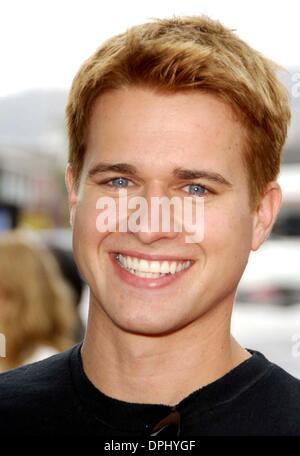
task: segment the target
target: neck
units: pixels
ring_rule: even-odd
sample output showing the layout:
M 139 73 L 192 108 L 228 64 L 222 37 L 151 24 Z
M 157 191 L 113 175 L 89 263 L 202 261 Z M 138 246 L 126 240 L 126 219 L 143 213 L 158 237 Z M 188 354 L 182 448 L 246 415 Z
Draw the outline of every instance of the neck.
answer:
M 152 336 L 128 333 L 115 325 L 101 309 L 99 304 L 91 300 L 87 330 L 81 351 L 84 370 L 91 382 L 106 395 L 124 401 L 133 403 L 157 403 L 169 405 L 175 405 L 192 392 L 208 384 L 221 377 L 243 361 L 251 356 L 248 352 L 237 343 L 230 333 L 230 323 L 232 303 L 223 303 L 207 312 L 196 321 L 185 327 L 170 334 L 159 336 Z

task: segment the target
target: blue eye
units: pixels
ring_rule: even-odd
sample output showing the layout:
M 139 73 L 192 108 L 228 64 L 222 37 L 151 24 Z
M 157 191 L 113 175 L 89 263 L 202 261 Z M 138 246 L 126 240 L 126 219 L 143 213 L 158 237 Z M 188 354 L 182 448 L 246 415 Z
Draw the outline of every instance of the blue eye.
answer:
M 129 180 L 125 178 L 121 177 L 117 178 L 116 178 L 109 181 L 111 184 L 109 185 L 111 185 L 118 188 L 126 188 L 128 185 Z
M 201 196 L 208 190 L 205 187 L 199 184 L 191 184 L 187 186 L 189 190 L 189 194 L 190 193 L 197 196 Z

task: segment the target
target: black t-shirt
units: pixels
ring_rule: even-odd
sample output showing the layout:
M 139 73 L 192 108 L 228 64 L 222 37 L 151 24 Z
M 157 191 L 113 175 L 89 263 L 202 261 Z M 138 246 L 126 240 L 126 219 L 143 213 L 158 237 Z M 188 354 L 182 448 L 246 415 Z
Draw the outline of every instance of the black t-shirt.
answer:
M 81 345 L 79 343 L 67 351 L 42 361 L 11 370 L 0 375 L 0 434 L 55 435 L 83 435 L 147 437 L 154 435 L 176 436 L 180 438 L 192 436 L 238 436 L 245 435 L 285 436 L 300 435 L 300 382 L 277 365 L 270 362 L 259 352 L 247 349 L 253 355 L 222 377 L 190 394 L 174 407 L 160 404 L 142 404 L 125 402 L 109 397 L 94 387 L 84 373 L 80 352 Z

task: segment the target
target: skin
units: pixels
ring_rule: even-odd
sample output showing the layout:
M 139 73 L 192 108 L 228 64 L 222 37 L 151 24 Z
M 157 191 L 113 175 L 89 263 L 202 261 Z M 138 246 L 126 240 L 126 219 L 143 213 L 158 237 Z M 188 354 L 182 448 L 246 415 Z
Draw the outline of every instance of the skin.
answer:
M 211 94 L 195 93 L 159 94 L 147 88 L 129 87 L 105 93 L 96 100 L 90 119 L 86 153 L 79 191 L 74 184 L 74 177 L 71 166 L 67 167 L 66 177 L 69 199 L 75 259 L 90 288 L 90 310 L 87 330 L 82 349 L 83 368 L 94 385 L 107 395 L 127 402 L 176 404 L 193 391 L 219 378 L 246 359 L 251 356 L 230 334 L 230 320 L 236 289 L 247 263 L 250 251 L 258 249 L 270 233 L 281 203 L 281 191 L 277 182 L 270 182 L 256 210 L 251 212 L 247 182 L 247 172 L 242 161 L 244 129 L 230 107 Z M 193 198 L 205 198 L 204 241 L 197 243 L 185 243 L 185 232 L 96 232 L 95 221 L 97 216 L 96 201 L 99 196 L 111 196 L 117 200 L 117 192 L 115 188 L 104 185 L 102 181 L 120 177 L 120 173 L 110 172 L 89 178 L 89 172 L 99 161 L 112 163 L 125 162 L 135 166 L 139 172 L 136 177 L 121 175 L 128 180 L 128 193 L 145 197 L 150 202 L 152 196 L 191 196 L 189 180 L 179 180 L 172 175 L 174 167 L 205 169 L 219 173 L 230 182 L 230 186 L 205 179 L 195 179 L 191 182 L 209 187 L 200 197 L 194 194 Z M 108 252 L 130 249 L 143 253 L 170 254 L 194 260 L 194 264 L 182 277 L 166 287 L 158 289 L 136 288 L 125 283 L 116 275 Z

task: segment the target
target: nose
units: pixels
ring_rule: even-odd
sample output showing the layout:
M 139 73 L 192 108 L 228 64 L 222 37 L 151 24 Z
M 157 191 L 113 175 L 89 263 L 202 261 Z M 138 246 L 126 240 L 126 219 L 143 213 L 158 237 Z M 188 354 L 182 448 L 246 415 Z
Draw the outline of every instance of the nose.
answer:
M 142 196 L 142 203 L 139 212 L 140 216 L 137 222 L 138 226 L 136 232 L 134 225 L 128 221 L 129 231 L 134 232 L 139 241 L 145 244 L 150 244 L 161 239 L 176 239 L 181 233 L 176 222 L 174 224 L 174 213 L 177 209 L 177 215 L 180 208 L 180 198 L 170 198 L 167 192 L 161 184 L 152 183 L 146 187 Z M 134 220 L 136 220 L 136 216 L 134 216 Z M 176 204 L 179 206 L 176 208 Z

